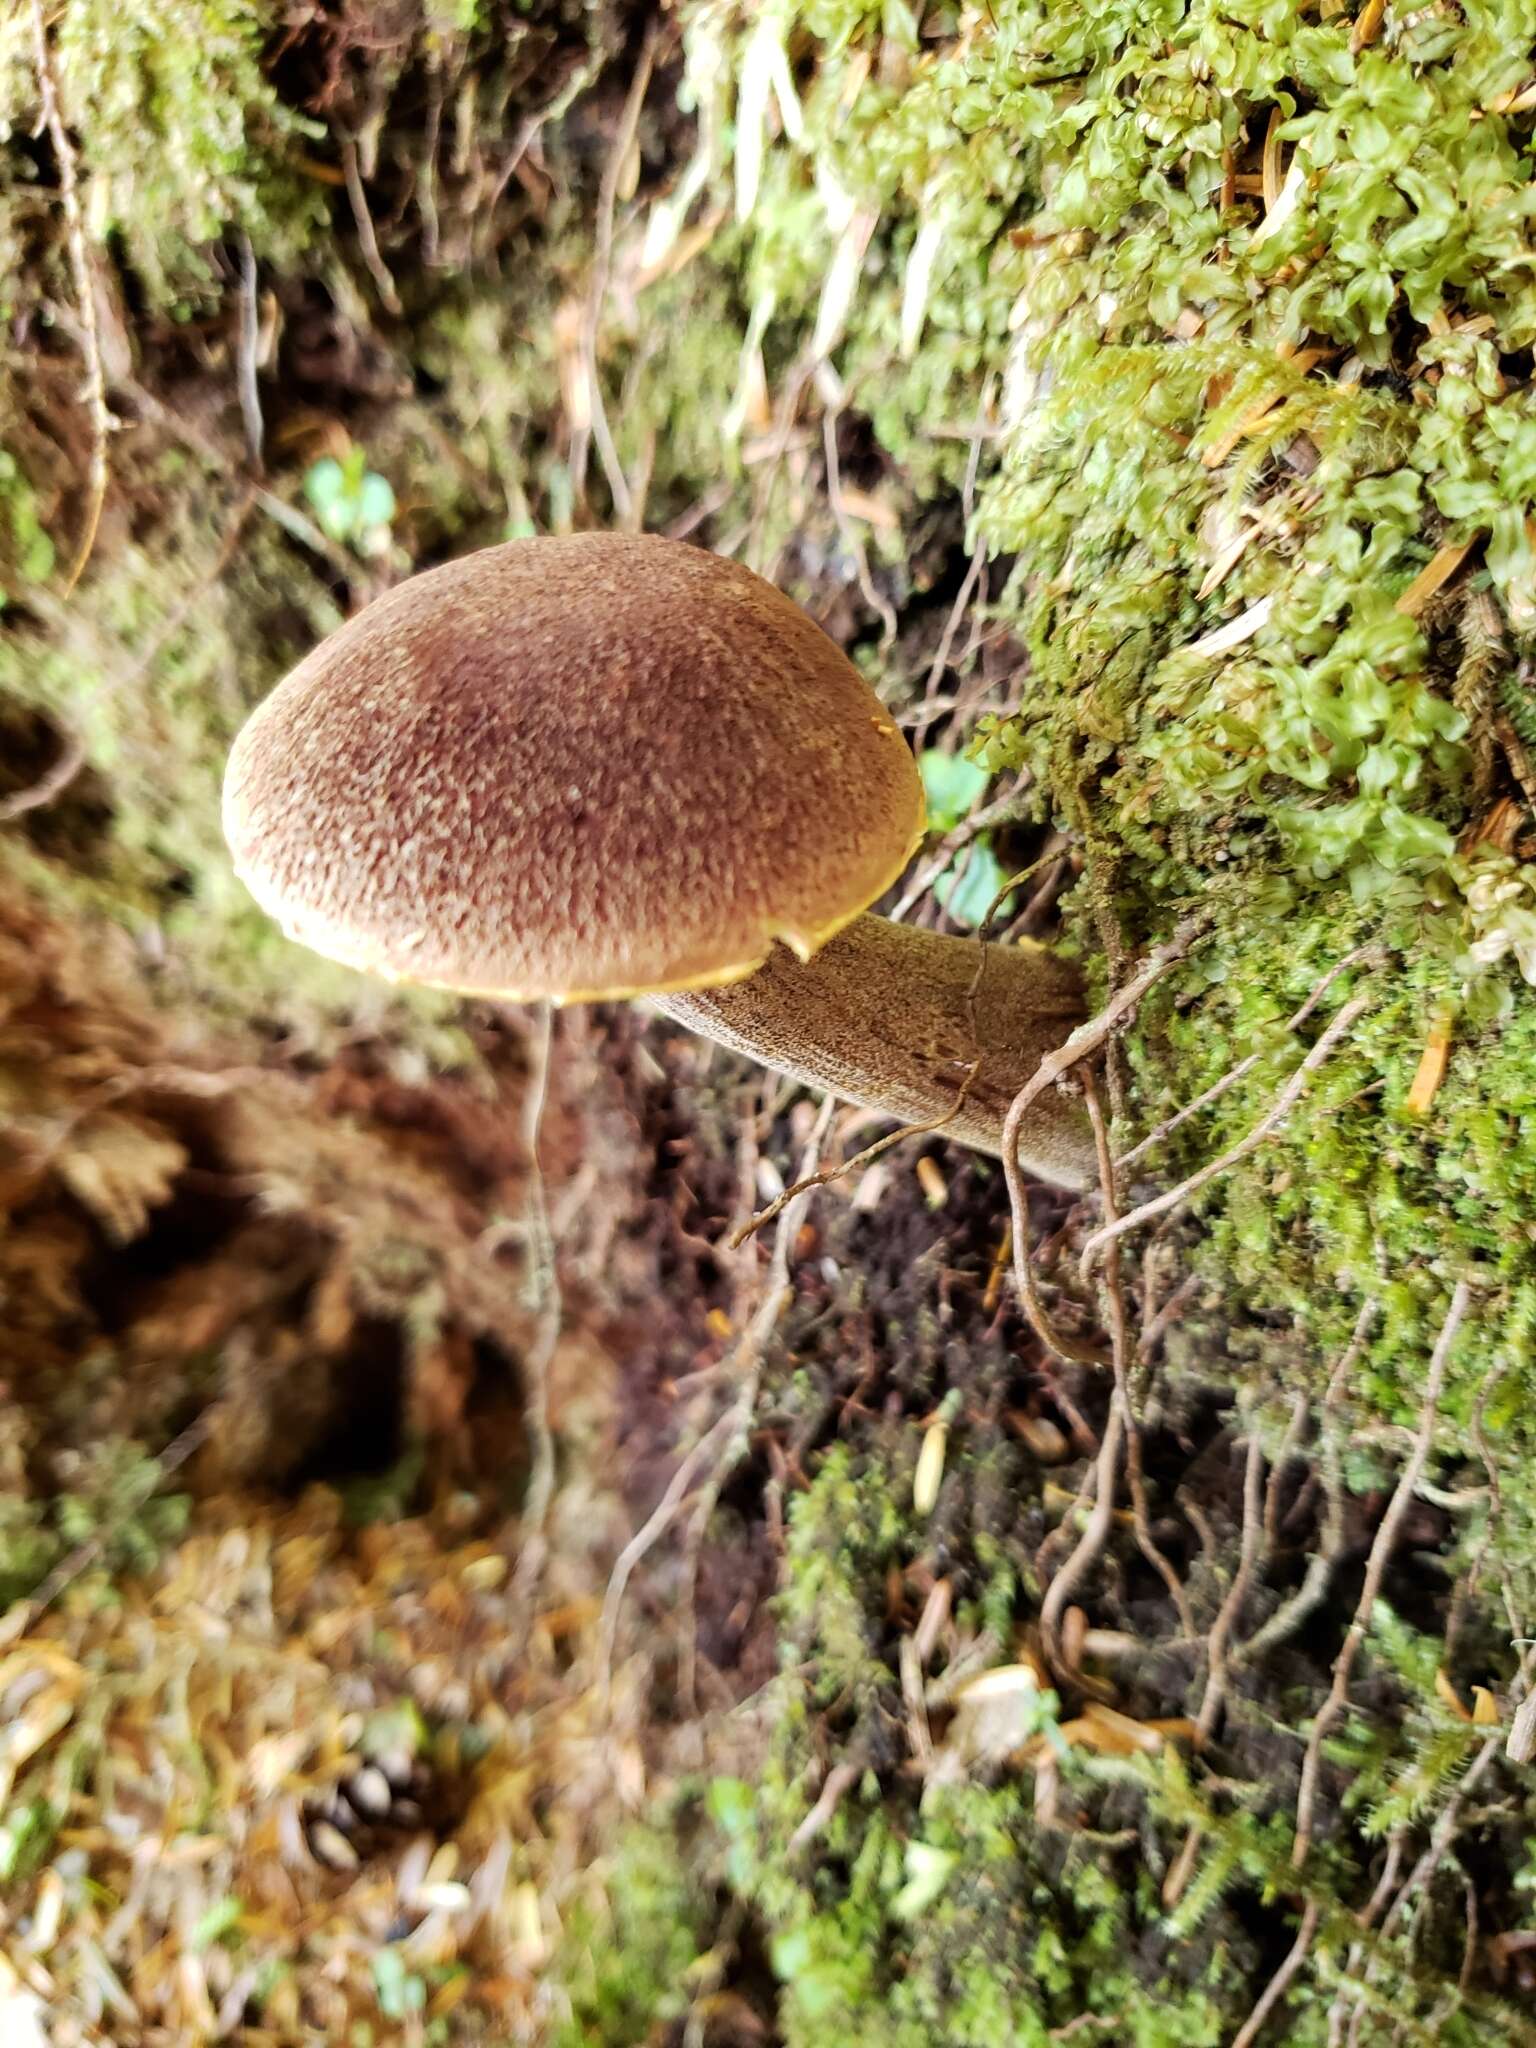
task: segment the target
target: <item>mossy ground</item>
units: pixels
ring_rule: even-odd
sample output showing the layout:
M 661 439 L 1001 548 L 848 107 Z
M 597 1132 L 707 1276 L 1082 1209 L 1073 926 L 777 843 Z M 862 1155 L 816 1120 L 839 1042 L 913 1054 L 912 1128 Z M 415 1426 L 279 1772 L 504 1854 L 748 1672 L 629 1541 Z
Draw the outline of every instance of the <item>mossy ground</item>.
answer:
M 987 1287 L 1007 1206 L 996 1178 L 953 1162 L 942 1216 L 901 1180 L 828 1214 L 772 1346 L 753 1452 L 722 1496 L 719 1539 L 782 1531 L 781 1673 L 746 1716 L 716 1710 L 664 1816 L 598 1868 L 535 2010 L 570 2039 L 934 2043 L 1231 2040 L 1300 1941 L 1266 2040 L 1520 2040 L 1533 1813 L 1527 1770 L 1504 1759 L 1536 1593 L 1531 1560 L 1536 908 L 1527 655 L 1536 620 L 1532 8 L 1523 0 L 1382 6 L 784 0 L 758 9 L 417 3 L 292 19 L 251 0 L 134 10 L 72 0 L 46 17 L 72 166 L 42 123 L 29 7 L 0 28 L 4 346 L 0 676 L 7 887 L 120 942 L 184 1048 L 207 1029 L 306 1072 L 364 1043 L 402 1088 L 449 1066 L 471 1090 L 484 1036 L 443 1002 L 404 1002 L 294 953 L 242 901 L 220 850 L 216 790 L 229 735 L 295 654 L 389 579 L 504 534 L 610 521 L 692 534 L 775 575 L 855 651 L 920 745 L 974 750 L 1017 800 L 960 860 L 1049 861 L 1034 918 L 1082 956 L 1101 995 L 1192 912 L 1202 936 L 1141 1004 L 1115 1057 L 1118 1150 L 1251 1063 L 1142 1161 L 1127 1196 L 1168 1186 L 1244 1138 L 1346 1003 L 1360 1008 L 1282 1127 L 1151 1237 L 1129 1296 L 1151 1336 L 1139 1410 L 1156 1533 L 1194 1633 L 1124 1522 L 1078 1596 L 1114 1653 L 1017 1695 L 1015 1720 L 978 1736 L 955 1674 L 1040 1656 L 1034 1623 L 1109 1410 L 1100 1375 L 1057 1367 Z M 1301 1759 L 1412 1432 L 1429 1423 L 1433 1459 L 1392 1554 L 1324 1769 L 1312 1853 L 1291 1863 Z M 1200 1712 L 1214 1630 L 1246 1556 L 1216 1743 L 1089 1744 L 1085 1707 L 1110 1704 L 1140 1725 Z M 90 520 L 91 419 L 80 403 L 82 250 L 113 429 L 101 522 L 78 589 L 62 589 Z M 76 1531 L 19 1448 L 5 1574 L 32 1584 Z M 129 1567 L 177 1538 L 110 1506 L 136 1454 L 127 1428 L 80 1483 Z M 1057 1313 L 1087 1336 L 1105 1298 L 1068 1271 L 1092 1214 L 1040 1213 Z M 670 1129 L 689 1152 L 693 1232 L 719 1233 L 732 1203 L 708 1112 Z M 153 1211 L 154 1119 L 126 1176 L 74 1160 L 108 1237 L 116 1201 Z M 909 1508 L 917 1447 L 945 1397 L 960 1399 L 937 1507 Z M 1433 1415 L 1423 1413 L 1432 1346 L 1459 1281 L 1473 1294 Z M 441 1300 L 393 1224 L 395 1304 Z M 1328 1554 L 1325 1597 L 1244 1662 Z M 22 1050 L 10 1117 L 58 1113 Z M 361 1175 L 337 1165 L 325 1199 L 372 1220 Z M 393 1976 L 368 2026 L 416 2038 Z M 1249 1443 L 1262 1449 L 1263 1514 L 1245 1511 Z M 59 198 L 72 169 L 83 213 L 72 253 Z M 630 1331 L 666 1379 L 687 1351 Z M 283 1158 L 253 1144 L 246 1170 L 282 1185 Z M 924 1610 L 947 1610 L 913 1671 Z M 803 1829 L 832 1771 L 843 1795 Z M 652 1593 L 687 1616 L 686 1578 Z

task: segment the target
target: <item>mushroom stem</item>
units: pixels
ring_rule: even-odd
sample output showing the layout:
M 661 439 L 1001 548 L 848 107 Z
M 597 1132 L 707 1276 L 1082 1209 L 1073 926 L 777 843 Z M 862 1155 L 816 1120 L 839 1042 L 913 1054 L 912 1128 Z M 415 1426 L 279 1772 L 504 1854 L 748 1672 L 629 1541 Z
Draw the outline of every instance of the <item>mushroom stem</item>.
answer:
M 980 1053 L 980 1066 L 946 1132 L 979 1151 L 999 1156 L 1003 1123 L 1011 1103 L 1046 1054 L 1058 1048 L 1085 1014 L 1079 980 L 1073 968 L 1036 946 L 983 946 L 977 940 L 937 934 L 865 913 L 803 962 L 783 946 L 752 976 L 727 986 L 650 998 L 665 1014 L 700 1034 L 807 1083 L 914 1123 L 938 1119 L 953 1108 L 967 1069 Z M 1057 1090 L 1044 1092 L 1021 1132 L 1020 1164 L 1064 1188 L 1081 1188 L 1094 1176 L 1095 1150 L 1083 1107 Z

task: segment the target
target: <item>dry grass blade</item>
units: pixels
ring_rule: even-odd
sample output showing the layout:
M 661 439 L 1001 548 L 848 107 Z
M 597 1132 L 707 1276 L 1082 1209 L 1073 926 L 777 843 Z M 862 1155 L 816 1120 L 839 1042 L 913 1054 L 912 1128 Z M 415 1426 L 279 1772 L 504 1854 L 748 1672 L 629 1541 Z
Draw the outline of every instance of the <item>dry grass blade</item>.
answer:
M 1427 1116 L 1447 1072 L 1452 1039 L 1452 1019 L 1448 1013 L 1440 1013 L 1432 1024 L 1415 1075 L 1404 1104 L 1405 1113 L 1415 1116 Z
M 1261 164 L 1262 193 L 1266 214 L 1278 204 L 1283 184 L 1280 131 L 1284 124 L 1285 116 L 1279 105 L 1271 108 L 1263 146 Z
M 621 182 L 636 142 L 642 110 L 656 61 L 663 28 L 654 20 L 647 29 L 600 186 L 592 275 L 581 325 L 580 346 L 591 416 L 590 431 L 601 461 L 618 523 L 628 529 L 634 513 L 634 496 L 615 446 L 602 397 L 597 355 L 598 336 L 610 278 L 616 209 Z M 579 490 L 584 466 L 584 450 L 580 464 L 573 454 L 572 471 Z
M 1433 596 L 1445 586 L 1457 572 L 1482 535 L 1476 533 L 1467 540 L 1442 546 L 1395 601 L 1395 611 L 1416 619 Z
M 1375 40 L 1380 32 L 1386 12 L 1386 0 L 1368 0 L 1355 20 L 1350 37 L 1350 55 L 1357 56 Z
M 1212 659 L 1228 652 L 1255 637 L 1267 624 L 1274 608 L 1274 597 L 1269 595 L 1259 599 L 1236 617 L 1187 645 L 1182 651 L 1185 656 L 1201 659 Z
M 1229 459 L 1240 441 L 1256 433 L 1273 412 L 1290 396 L 1287 386 L 1280 385 L 1263 392 L 1236 422 L 1224 432 L 1199 458 L 1206 469 L 1218 469 Z M 1298 375 L 1306 375 L 1331 353 L 1325 349 L 1313 348 L 1299 351 L 1289 359 L 1291 369 Z M 1279 220 L 1280 208 L 1278 200 L 1265 222 Z M 1291 189 L 1292 180 L 1287 179 L 1287 189 Z

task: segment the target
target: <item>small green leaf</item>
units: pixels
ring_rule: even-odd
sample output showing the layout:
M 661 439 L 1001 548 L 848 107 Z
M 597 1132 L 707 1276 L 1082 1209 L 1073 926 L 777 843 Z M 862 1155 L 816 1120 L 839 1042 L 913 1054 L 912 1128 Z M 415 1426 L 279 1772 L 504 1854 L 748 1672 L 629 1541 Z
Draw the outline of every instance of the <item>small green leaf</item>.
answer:
M 358 492 L 357 507 L 359 525 L 364 527 L 387 526 L 392 520 L 397 509 L 395 495 L 388 481 L 378 473 L 368 472 L 363 478 Z
M 341 465 L 334 457 L 324 457 L 313 464 L 305 476 L 303 487 L 305 495 L 313 506 L 321 513 L 333 506 L 346 494 L 346 481 Z
M 741 1779 L 722 1777 L 712 1781 L 708 1789 L 707 1804 L 710 1816 L 726 1835 L 734 1838 L 750 1831 L 755 1822 L 756 1800 L 752 1787 Z
M 1008 878 L 990 847 L 982 844 L 957 859 L 939 876 L 934 885 L 934 897 L 956 922 L 969 929 L 975 929 L 981 924 Z M 999 906 L 997 915 L 1002 916 L 1011 910 L 1015 899 L 1010 893 Z
M 919 768 L 928 802 L 930 830 L 948 832 L 970 813 L 990 779 L 989 771 L 965 757 L 930 748 L 919 756 Z
M 806 1924 L 788 1930 L 773 1939 L 770 1953 L 773 1970 L 782 1982 L 793 1982 L 807 1971 L 812 1959 L 812 1944 L 810 1930 Z

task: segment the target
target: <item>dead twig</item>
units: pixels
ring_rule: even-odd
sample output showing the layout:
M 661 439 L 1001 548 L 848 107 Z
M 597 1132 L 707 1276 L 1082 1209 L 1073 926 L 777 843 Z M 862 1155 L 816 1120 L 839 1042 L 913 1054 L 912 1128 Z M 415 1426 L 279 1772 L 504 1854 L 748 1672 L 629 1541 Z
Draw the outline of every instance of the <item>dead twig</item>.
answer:
M 33 811 L 50 804 L 64 791 L 84 766 L 86 759 L 85 749 L 76 735 L 66 732 L 58 757 L 33 784 L 0 800 L 0 825 L 8 824 Z
M 1228 1679 L 1227 1647 L 1239 1617 L 1258 1561 L 1263 1533 L 1263 1454 L 1257 1430 L 1251 1428 L 1245 1472 L 1242 1537 L 1237 1569 L 1207 1638 L 1208 1678 L 1197 1721 L 1198 1741 L 1207 1741 L 1217 1725 Z
M 952 605 L 928 672 L 921 708 L 926 710 L 950 662 L 953 646 L 962 620 L 986 565 L 987 555 L 986 543 L 980 543 L 973 552 L 964 579 Z
M 1471 1284 L 1463 1278 L 1456 1285 L 1430 1361 L 1414 1444 L 1372 1543 L 1359 1602 L 1334 1665 L 1330 1691 L 1314 1720 L 1302 1766 L 1292 1863 L 1300 1870 L 1309 1852 L 1323 1741 L 1344 1709 L 1354 1662 L 1367 1631 L 1397 1535 L 1428 1457 L 1450 1355 L 1471 1301 Z
M 1061 1617 L 1071 1595 L 1105 1548 L 1114 1520 L 1117 1476 L 1125 1421 L 1117 1401 L 1111 1405 L 1101 1441 L 1095 1475 L 1096 1489 L 1093 1510 L 1076 1546 L 1051 1581 L 1040 1607 L 1041 1645 L 1054 1668 L 1063 1669 L 1059 1637 Z
M 788 1839 L 787 1852 L 791 1857 L 807 1845 L 829 1824 L 842 1800 L 861 1775 L 860 1767 L 844 1762 L 832 1766 L 825 1778 L 818 1798 Z
M 679 1690 L 685 1713 L 697 1716 L 697 1644 L 696 1595 L 702 1546 L 724 1486 L 744 1454 L 749 1440 L 767 1335 L 789 1295 L 789 1262 L 804 1210 L 804 1203 L 783 1221 L 776 1235 L 770 1266 L 773 1308 L 758 1312 L 766 1316 L 752 1344 L 750 1369 L 743 1378 L 735 1400 L 736 1432 L 715 1462 L 697 1497 L 685 1547 L 684 1572 L 689 1626 L 683 1636 L 679 1664 Z M 809 1169 L 821 1149 L 836 1105 L 831 1094 L 824 1098 L 802 1155 L 802 1165 Z M 738 1300 L 744 1304 L 756 1282 L 755 1262 L 746 1261 L 739 1282 Z M 751 1168 L 744 1160 L 743 1187 L 749 1191 Z M 755 1161 L 756 1148 L 753 1136 L 748 1157 Z
M 922 1659 L 914 1636 L 906 1635 L 901 1639 L 898 1655 L 902 1694 L 906 1710 L 905 1725 L 913 1762 L 923 1779 L 929 1775 L 934 1761 L 934 1747 L 926 1707 Z
M 686 1498 L 694 1478 L 718 1444 L 725 1442 L 736 1421 L 734 1406 L 721 1414 L 681 1461 L 650 1517 L 620 1553 L 609 1579 L 601 1612 L 597 1691 L 604 1710 L 610 1697 L 612 1665 L 620 1609 L 632 1572 L 667 1531 Z
M 1362 1940 L 1350 1944 L 1341 1974 L 1342 1981 L 1329 2008 L 1327 2048 L 1343 2048 L 1346 2022 L 1350 2022 L 1350 2037 L 1356 2037 L 1364 2008 L 1363 2001 L 1356 1996 L 1355 1980 L 1361 1968 L 1365 1945 Z M 1401 1822 L 1391 1830 L 1382 1870 L 1367 1905 L 1354 1916 L 1363 1932 L 1368 1934 L 1391 1894 L 1402 1858 L 1405 1827 Z
M 1486 1736 L 1475 1757 L 1454 1788 L 1431 1833 L 1429 1843 L 1405 1879 L 1381 1926 L 1383 1939 L 1389 1938 L 1407 1911 L 1408 1901 L 1417 1894 L 1419 1901 L 1412 1924 L 1416 1927 L 1428 1902 L 1428 1883 L 1448 1851 L 1465 1804 L 1504 1746 L 1504 1730 L 1499 1726 Z
M 1022 1178 L 1016 1171 L 1009 1183 L 1010 1197 L 1014 1204 L 1011 1223 L 1013 1276 L 1020 1305 L 1032 1329 L 1047 1349 L 1066 1362 L 1083 1364 L 1103 1369 L 1112 1362 L 1095 1346 L 1060 1330 L 1042 1299 L 1034 1265 L 1034 1250 Z M 1019 1183 L 1015 1196 L 1014 1179 Z
M 1309 1409 L 1307 1396 L 1299 1391 L 1293 1398 L 1291 1414 L 1274 1460 L 1265 1498 L 1263 1528 L 1265 1554 L 1271 1550 L 1278 1538 L 1282 1475 L 1300 1442 Z
M 1485 1472 L 1487 1509 L 1483 1527 L 1465 1575 L 1457 1580 L 1445 1633 L 1444 1661 L 1448 1669 L 1452 1667 L 1460 1625 L 1477 1595 L 1491 1542 L 1501 1519 L 1502 1497 L 1499 1475 L 1486 1434 L 1486 1410 L 1493 1393 L 1501 1387 L 1510 1367 L 1507 1359 L 1483 1381 L 1472 1410 L 1469 1433 Z
M 1198 1293 L 1201 1285 L 1200 1275 L 1194 1272 L 1187 1274 L 1147 1323 L 1138 1341 L 1138 1355 L 1143 1364 L 1149 1363 L 1163 1339 L 1189 1301 Z
M 1097 1015 L 1075 1029 L 1060 1048 L 1046 1056 L 1012 1103 L 1004 1124 L 1003 1146 L 1004 1160 L 1016 1154 L 1020 1126 L 1035 1101 L 1074 1067 L 1100 1048 L 1119 1024 L 1137 1008 L 1146 993 L 1171 965 L 1183 958 L 1209 927 L 1209 918 L 1197 915 L 1183 921 L 1169 939 L 1155 949 Z
M 1502 1749 L 1506 1732 L 1499 1726 L 1487 1736 L 1463 1776 L 1455 1786 L 1432 1831 L 1428 1844 L 1401 1884 L 1381 1926 L 1381 1941 L 1388 1941 L 1406 1913 L 1409 1900 L 1417 1895 L 1419 1901 L 1408 1934 L 1410 1949 L 1428 1902 L 1430 1881 L 1446 1856 L 1467 1801 Z M 1367 2002 L 1366 1995 L 1375 1973 L 1375 1958 L 1360 1984 L 1343 1987 L 1335 2008 L 1353 1992 L 1349 2042 L 1357 2040 Z M 1400 1858 L 1401 1836 L 1394 1833 L 1393 1848 L 1400 1853 L 1390 1857 L 1361 1924 L 1369 1927 L 1388 1897 Z M 1533 1666 L 1532 1651 L 1528 1644 L 1512 1689 L 1512 1698 L 1517 1704 L 1528 1692 Z M 1359 1946 L 1351 1949 L 1349 1970 L 1358 1969 Z
M 961 822 L 942 838 L 928 861 L 888 915 L 893 922 L 900 922 L 933 887 L 955 856 L 987 830 L 1018 815 L 1033 780 L 1027 770 L 1022 771 L 1011 788 Z M 991 922 L 997 906 L 1042 864 L 1046 856 L 1007 880 L 983 924 Z
M 41 105 L 41 124 L 47 130 L 57 162 L 71 268 L 78 305 L 80 344 L 86 371 L 84 396 L 93 432 L 86 513 L 76 555 L 64 582 L 64 596 L 70 595 L 78 583 L 94 547 L 109 480 L 108 445 L 113 422 L 108 406 L 93 275 L 86 239 L 79 187 L 78 157 L 61 110 L 42 0 L 30 0 L 35 66 Z
M 1308 1082 L 1375 999 L 1375 989 L 1368 989 L 1345 1005 L 1332 1020 L 1284 1086 L 1269 1110 L 1244 1138 L 1176 1186 L 1093 1233 L 1083 1246 L 1080 1265 L 1086 1277 L 1099 1254 L 1115 1239 L 1178 1206 L 1256 1151 L 1283 1123 L 1304 1092 Z
M 307 516 L 265 487 L 257 484 L 250 501 L 286 533 L 327 562 L 343 584 L 350 586 L 356 579 L 360 565 L 340 544 L 331 541 Z M 218 475 L 227 472 L 230 452 L 183 414 L 164 404 L 143 386 L 130 378 L 116 380 L 116 388 L 129 397 L 140 415 L 162 428 L 203 459 Z
M 601 1611 L 597 1660 L 597 1694 L 605 1712 L 610 1697 L 613 1654 L 624 1593 L 634 1570 L 676 1519 L 699 1473 L 715 1459 L 709 1484 L 716 1495 L 744 1448 L 760 1382 L 764 1350 L 776 1322 L 790 1298 L 789 1261 L 809 1194 L 809 1188 L 782 1209 L 769 1264 L 766 1290 L 756 1312 L 744 1331 L 733 1360 L 740 1382 L 732 1401 L 681 1461 L 651 1516 L 621 1552 L 610 1576 Z M 830 1095 L 824 1102 L 801 1164 L 811 1166 L 835 1105 Z M 814 1174 L 803 1178 L 814 1186 Z
M 703 1547 L 723 1483 L 732 1468 L 732 1460 L 722 1455 L 696 1493 L 683 1548 L 683 1609 L 688 1619 L 679 1644 L 678 1693 L 683 1712 L 691 1718 L 698 1717 L 697 1682 L 698 1651 L 697 1594 Z M 744 1112 L 739 1120 L 737 1150 L 738 1210 L 749 1213 L 760 1158 L 757 1114 Z M 755 1260 L 738 1260 L 729 1310 L 733 1327 L 746 1328 L 757 1306 L 758 1272 Z M 816 1127 L 815 1141 L 818 1148 L 830 1117 L 831 1099 L 825 1097 Z
M 1529 753 L 1509 718 L 1501 715 L 1494 719 L 1494 732 L 1522 789 L 1529 810 L 1536 816 L 1536 766 L 1532 762 Z
M 382 303 L 388 313 L 399 318 L 403 309 L 393 277 L 381 253 L 367 199 L 355 141 L 349 136 L 342 142 L 342 157 L 346 188 L 361 251 Z

